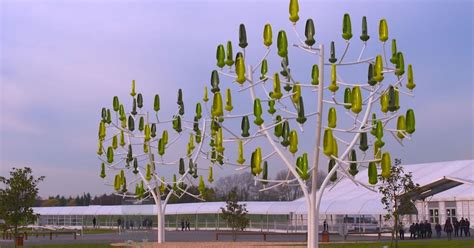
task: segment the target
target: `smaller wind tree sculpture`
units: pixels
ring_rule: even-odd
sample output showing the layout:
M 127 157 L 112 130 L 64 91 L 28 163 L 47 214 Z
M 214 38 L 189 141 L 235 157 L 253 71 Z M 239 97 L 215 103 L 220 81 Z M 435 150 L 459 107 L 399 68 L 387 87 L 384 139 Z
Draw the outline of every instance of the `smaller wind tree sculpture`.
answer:
M 132 107 L 130 111 L 126 111 L 124 106 L 117 96 L 113 96 L 112 109 L 102 107 L 98 136 L 99 140 L 97 154 L 101 162 L 100 177 L 104 179 L 106 183 L 113 186 L 117 195 L 142 201 L 149 198 L 153 198 L 158 210 L 158 243 L 165 242 L 164 221 L 164 215 L 168 201 L 173 194 L 178 198 L 187 195 L 202 200 L 207 190 L 203 177 L 197 173 L 201 170 L 197 163 L 205 136 L 206 124 L 202 119 L 200 103 L 196 104 L 196 112 L 193 120 L 184 120 L 185 111 L 182 90 L 178 90 L 178 97 L 177 101 L 178 109 L 171 119 L 165 120 L 158 118 L 161 107 L 159 94 L 155 95 L 154 101 L 148 105 L 153 107 L 153 111 L 146 111 L 143 95 L 135 91 L 135 80 L 132 81 L 131 97 Z M 180 150 L 173 147 L 179 144 L 178 140 L 189 133 L 189 140 L 186 151 L 182 157 L 172 160 L 166 155 L 167 151 L 173 154 Z M 163 172 L 159 172 L 159 168 L 163 168 L 177 165 L 178 173 L 172 175 L 172 178 L 166 178 Z M 200 180 L 198 184 L 199 195 L 192 194 L 188 191 L 196 179 Z M 209 171 L 208 180 L 212 182 L 212 167 Z M 202 127 L 198 126 L 202 122 Z
M 388 40 L 388 25 L 385 19 L 380 20 L 379 29 L 379 39 L 382 45 L 382 52 L 374 57 L 362 58 L 367 47 L 369 39 L 366 16 L 362 17 L 362 28 L 360 37 L 362 48 L 356 60 L 347 62 L 344 59 L 350 56 L 349 49 L 353 35 L 350 14 L 343 15 L 342 35 L 345 45 L 342 55 L 337 59 L 336 52 L 336 42 L 331 41 L 329 60 L 325 62 L 325 46 L 315 40 L 315 27 L 312 19 L 307 19 L 305 27 L 305 40 L 302 39 L 297 30 L 299 6 L 297 0 L 291 0 L 289 6 L 290 20 L 299 43 L 292 45 L 297 49 L 315 57 L 318 63 L 307 66 L 312 69 L 302 76 L 296 76 L 290 68 L 290 52 L 286 33 L 283 29 L 278 32 L 276 45 L 277 49 L 276 63 L 270 64 L 272 47 L 274 39 L 271 24 L 265 24 L 263 30 L 263 44 L 266 49 L 261 60 L 251 67 L 245 51 L 248 45 L 245 24 L 240 24 L 238 45 L 240 49 L 234 58 L 232 41 L 228 41 L 226 45 L 218 45 L 216 55 L 217 69 L 212 71 L 210 83 L 213 96 L 210 109 L 207 104 L 210 100 L 208 96 L 208 88 L 205 87 L 203 100 L 211 123 L 209 132 L 211 137 L 208 154 L 213 164 L 220 165 L 226 164 L 239 166 L 238 170 L 249 168 L 255 179 L 265 184 L 272 183 L 266 190 L 286 184 L 296 184 L 300 186 L 308 203 L 308 247 L 318 247 L 319 208 L 323 192 L 330 182 L 336 183 L 344 176 L 358 185 L 374 191 L 379 172 L 383 178 L 389 178 L 391 171 L 391 160 L 389 151 L 384 151 L 387 133 L 391 134 L 395 140 L 401 144 L 403 139 L 410 139 L 415 130 L 415 117 L 412 109 L 408 109 L 405 115 L 400 112 L 400 94 L 414 96 L 411 91 L 415 88 L 412 66 L 408 64 L 407 79 L 405 75 L 405 65 L 403 53 L 397 50 L 396 40 L 392 39 L 392 53 L 388 63 L 385 45 Z M 234 110 L 232 87 L 236 88 L 239 93 L 249 92 L 253 107 L 253 112 L 230 113 Z M 277 156 L 279 162 L 284 164 L 289 171 L 286 180 L 268 180 L 268 173 L 270 168 L 269 161 L 272 156 Z M 316 190 L 318 172 L 321 162 L 320 154 L 327 156 L 328 162 L 328 174 L 324 180 L 319 191 Z M 343 80 L 340 73 L 351 67 L 364 67 L 364 76 L 350 81 Z M 360 182 L 354 177 L 361 168 L 367 168 L 369 182 Z M 314 140 L 312 152 L 312 162 L 301 144 Z M 221 75 L 236 84 L 229 84 L 226 90 L 221 89 Z M 315 129 L 315 137 L 311 140 L 303 131 L 309 126 Z M 237 151 L 236 159 L 223 153 L 230 147 Z M 324 72 L 329 66 L 330 76 L 329 85 L 325 86 Z M 240 132 L 233 129 L 232 120 L 240 120 L 241 128 Z M 249 145 L 253 145 L 250 159 L 244 155 Z M 328 106 L 327 122 L 323 124 L 324 106 Z M 266 141 L 267 145 L 255 146 L 256 139 Z M 409 93 L 402 90 L 405 80 Z M 305 100 L 312 96 L 317 96 L 316 100 L 311 101 Z M 251 104 L 239 104 L 240 110 Z M 345 115 L 337 115 L 337 109 L 341 109 Z M 380 103 L 380 108 L 373 108 L 376 103 Z M 398 120 L 394 128 L 393 120 Z M 306 138 L 306 142 L 301 142 L 301 138 Z M 222 100 L 225 93 L 225 106 Z M 238 100 L 242 103 L 249 102 L 244 100 Z M 325 97 L 326 90 L 329 96 Z

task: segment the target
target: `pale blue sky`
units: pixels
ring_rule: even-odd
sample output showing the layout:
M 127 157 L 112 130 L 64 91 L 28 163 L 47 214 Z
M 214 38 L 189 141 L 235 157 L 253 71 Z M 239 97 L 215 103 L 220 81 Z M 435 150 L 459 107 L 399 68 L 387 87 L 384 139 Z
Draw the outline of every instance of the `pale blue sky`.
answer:
M 215 68 L 215 46 L 230 39 L 234 42 L 234 54 L 237 49 L 238 25 L 245 22 L 249 39 L 248 58 L 254 62 L 263 55 L 264 49 L 261 39 L 264 23 L 272 23 L 275 38 L 279 29 L 286 29 L 291 44 L 296 41 L 289 22 L 287 1 L 175 1 L 15 1 L 5 0 L 0 2 L 1 9 L 0 134 L 0 172 L 3 176 L 11 167 L 30 166 L 39 175 L 48 176 L 41 188 L 41 195 L 113 192 L 111 188 L 104 186 L 98 175 L 99 162 L 95 156 L 97 127 L 101 106 L 110 106 L 113 95 L 126 97 L 131 79 L 136 79 L 139 87 L 150 104 L 152 95 L 160 92 L 168 116 L 175 111 L 176 92 L 178 88 L 183 88 L 188 112 L 201 97 L 202 87 L 209 82 L 210 71 Z M 367 15 L 370 39 L 367 54 L 372 55 L 381 49 L 377 41 L 378 19 L 387 18 L 390 36 L 397 39 L 399 49 L 405 53 L 405 60 L 414 66 L 417 98 L 407 100 L 405 106 L 414 108 L 417 115 L 417 130 L 412 141 L 399 148 L 392 139 L 394 154 L 407 163 L 469 159 L 473 159 L 473 5 L 472 1 L 336 1 L 301 1 L 298 28 L 303 31 L 305 18 L 313 18 L 316 24 L 316 40 L 327 44 L 332 40 L 336 41 L 338 53 L 342 53 L 341 23 L 343 14 L 349 12 L 352 18 L 354 37 L 352 58 L 357 57 L 360 47 L 360 18 Z M 290 60 L 294 72 L 305 78 L 312 62 L 307 56 L 292 48 Z M 217 174 L 229 175 L 233 170 L 227 169 Z M 237 98 L 236 102 L 245 105 L 249 102 Z M 365 73 L 353 80 L 367 79 Z M 314 141 L 309 140 L 303 145 L 308 148 Z M 346 79 L 355 76 L 348 72 Z M 239 113 L 250 111 L 250 106 Z

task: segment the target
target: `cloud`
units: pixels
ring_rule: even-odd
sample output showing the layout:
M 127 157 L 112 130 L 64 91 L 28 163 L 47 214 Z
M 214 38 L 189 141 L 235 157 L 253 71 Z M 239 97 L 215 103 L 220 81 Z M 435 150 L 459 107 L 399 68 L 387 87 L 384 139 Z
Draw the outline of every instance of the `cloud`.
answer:
M 30 104 L 28 92 L 26 89 L 18 84 L 16 84 L 3 75 L 2 74 L 0 78 L 1 84 L 1 92 L 0 97 L 1 95 L 0 101 L 2 104 L 2 110 L 6 110 L 6 109 L 15 111 L 16 110 L 22 110 Z
M 42 129 L 40 127 L 29 121 L 23 115 L 28 111 L 26 111 L 31 103 L 30 99 L 29 92 L 19 85 L 14 83 L 9 80 L 4 78 L 0 78 L 2 83 L 1 86 L 1 96 L 0 101 L 1 105 L 0 110 L 0 130 L 8 132 L 14 132 L 18 134 L 29 135 L 31 134 L 36 135 L 42 133 Z
M 19 116 L 3 114 L 2 115 L 0 119 L 0 130 L 7 132 L 14 132 L 21 135 L 39 135 L 43 133 L 43 130 L 39 127 L 30 122 L 26 121 Z

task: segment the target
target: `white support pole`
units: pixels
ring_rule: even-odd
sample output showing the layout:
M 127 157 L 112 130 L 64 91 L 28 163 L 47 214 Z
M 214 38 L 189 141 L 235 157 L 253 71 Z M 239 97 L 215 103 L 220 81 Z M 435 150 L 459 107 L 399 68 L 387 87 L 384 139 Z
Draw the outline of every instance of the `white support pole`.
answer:
M 330 179 L 340 165 L 341 163 L 337 160 L 335 165 L 328 174 L 324 180 L 317 194 L 315 205 L 315 212 L 319 214 L 319 209 L 322 197 L 325 189 Z M 375 95 L 376 89 L 374 89 L 369 98 L 367 106 L 362 120 L 359 127 L 359 131 L 360 129 L 361 131 L 366 124 L 369 118 L 373 102 L 374 102 L 373 99 Z M 355 134 L 355 135 L 350 143 L 347 147 L 343 154 L 339 157 L 340 160 L 344 160 L 347 156 L 359 138 L 360 134 L 359 132 Z M 315 248 L 319 247 L 317 242 Z M 315 225 L 315 228 L 318 229 L 318 225 Z M 318 234 L 315 238 L 319 238 Z
M 318 99 L 318 107 L 316 119 L 316 134 L 315 147 L 313 151 L 314 164 L 312 174 L 311 198 L 309 203 L 308 222 L 308 247 L 313 248 L 318 247 L 319 237 L 319 212 L 316 207 L 317 191 L 317 181 L 319 165 L 320 145 L 321 141 L 322 119 L 323 108 L 324 86 L 324 45 L 320 43 L 319 48 L 319 72 Z
M 262 123 L 258 129 L 263 133 L 274 150 L 279 156 L 287 167 L 288 169 L 293 175 L 297 181 L 302 190 L 305 198 L 309 204 L 311 200 L 307 186 L 299 176 L 295 168 L 285 155 L 275 143 L 272 137 L 269 133 L 265 123 Z M 253 101 L 256 99 L 255 89 L 254 91 L 253 73 L 252 66 L 248 66 L 248 79 L 250 86 L 250 94 Z M 311 205 L 310 203 L 307 209 L 311 209 Z M 309 245 L 310 244 L 308 241 L 308 247 Z M 308 238 L 310 235 L 308 233 Z M 308 211 L 311 212 L 313 211 Z

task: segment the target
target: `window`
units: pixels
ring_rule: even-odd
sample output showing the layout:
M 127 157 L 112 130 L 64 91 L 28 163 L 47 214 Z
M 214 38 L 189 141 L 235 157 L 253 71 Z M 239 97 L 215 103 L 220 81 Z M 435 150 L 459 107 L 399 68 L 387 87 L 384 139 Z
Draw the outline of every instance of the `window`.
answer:
M 456 221 L 456 209 L 454 208 L 447 208 L 446 211 L 446 217 L 448 220 L 449 218 L 452 224 L 455 219 Z
M 432 208 L 434 209 L 429 209 L 429 219 L 430 223 L 439 223 L 439 210 L 436 208 Z

